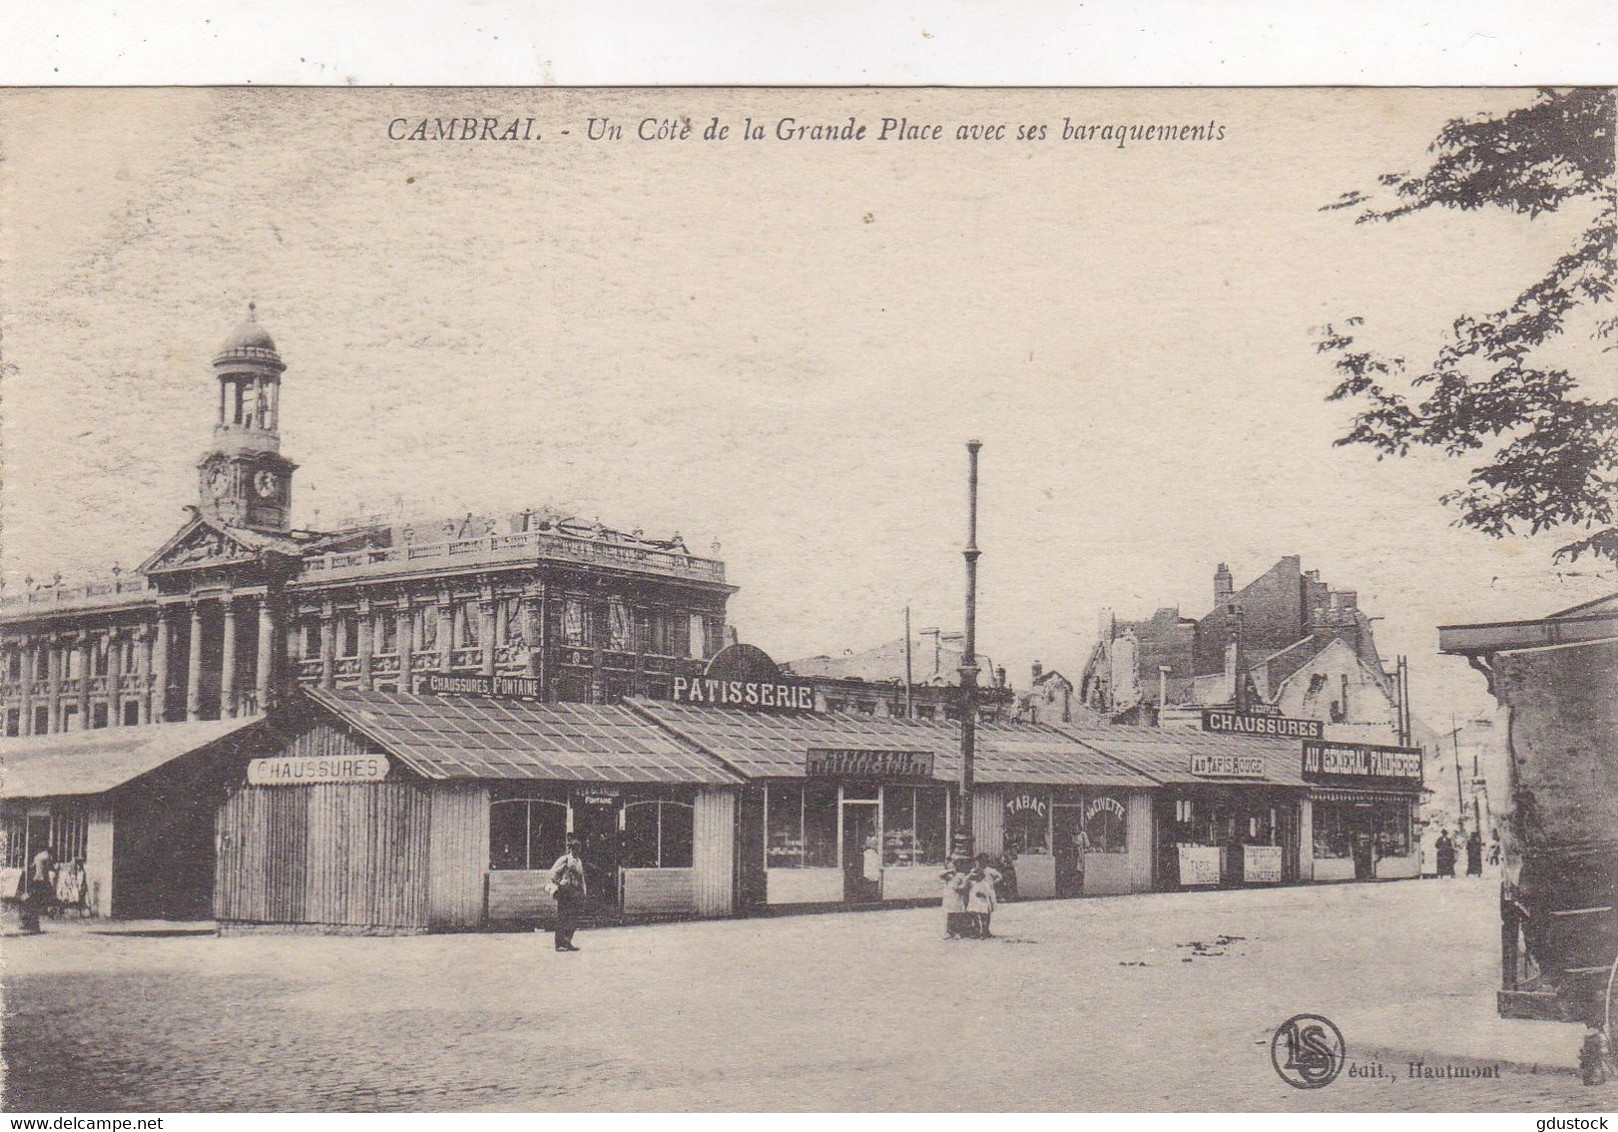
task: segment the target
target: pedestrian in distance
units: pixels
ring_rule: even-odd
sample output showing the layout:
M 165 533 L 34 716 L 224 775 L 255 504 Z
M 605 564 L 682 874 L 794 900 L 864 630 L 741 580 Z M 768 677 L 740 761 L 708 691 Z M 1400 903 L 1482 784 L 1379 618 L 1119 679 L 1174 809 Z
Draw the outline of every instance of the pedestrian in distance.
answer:
M 969 861 L 964 857 L 954 859 L 940 875 L 943 890 L 942 905 L 944 913 L 946 939 L 959 939 L 971 933 L 970 916 L 968 907 L 971 869 Z
M 998 904 L 996 886 L 1002 879 L 1002 874 L 993 867 L 987 854 L 979 854 L 970 878 L 968 901 L 969 912 L 975 920 L 975 938 L 992 938 L 991 917 Z
M 554 933 L 554 944 L 556 952 L 572 952 L 581 950 L 571 942 L 576 931 L 580 905 L 586 895 L 585 869 L 579 854 L 582 848 L 581 838 L 569 836 L 566 842 L 566 850 L 550 869 L 548 889 L 556 903 L 556 919 Z
M 1469 835 L 1466 842 L 1467 868 L 1467 875 L 1481 877 L 1483 866 L 1483 843 L 1479 830 L 1473 830 Z
M 1448 830 L 1443 829 L 1436 844 L 1437 869 L 1439 877 L 1455 878 L 1455 867 L 1456 849 Z
M 27 893 L 25 907 L 25 930 L 40 931 L 40 917 L 50 914 L 56 908 L 55 885 L 56 873 L 55 860 L 47 845 L 41 848 L 35 855 L 29 867 Z
M 1491 867 L 1496 867 L 1500 865 L 1501 857 L 1501 849 L 1498 832 L 1496 831 L 1491 833 L 1491 837 L 1489 847 L 1488 862 Z

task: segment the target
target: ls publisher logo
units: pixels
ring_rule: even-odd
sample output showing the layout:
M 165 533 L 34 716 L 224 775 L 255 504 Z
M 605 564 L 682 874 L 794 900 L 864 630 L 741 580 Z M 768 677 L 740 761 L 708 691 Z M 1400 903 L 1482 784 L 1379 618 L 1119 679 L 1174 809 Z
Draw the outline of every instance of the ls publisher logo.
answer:
M 1301 1013 L 1289 1019 L 1276 1030 L 1271 1043 L 1272 1064 L 1280 1077 L 1288 1084 L 1301 1089 L 1323 1088 L 1337 1078 L 1345 1064 L 1346 1046 L 1341 1033 L 1331 1021 L 1321 1016 Z

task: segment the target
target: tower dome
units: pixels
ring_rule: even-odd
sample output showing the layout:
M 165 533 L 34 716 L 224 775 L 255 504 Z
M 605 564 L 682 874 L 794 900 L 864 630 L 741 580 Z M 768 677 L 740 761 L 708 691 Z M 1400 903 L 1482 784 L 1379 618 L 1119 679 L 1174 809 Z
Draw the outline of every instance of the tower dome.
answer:
M 266 330 L 258 323 L 256 316 L 256 304 L 250 302 L 246 317 L 222 343 L 214 358 L 215 365 L 246 361 L 268 363 L 279 368 L 283 368 L 273 340 Z

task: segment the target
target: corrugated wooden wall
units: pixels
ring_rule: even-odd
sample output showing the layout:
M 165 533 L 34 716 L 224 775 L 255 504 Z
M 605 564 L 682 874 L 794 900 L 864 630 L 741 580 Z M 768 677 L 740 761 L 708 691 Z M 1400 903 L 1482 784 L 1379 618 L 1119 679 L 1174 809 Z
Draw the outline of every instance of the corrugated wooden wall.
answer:
M 479 783 L 437 782 L 431 785 L 431 827 L 429 848 L 428 919 L 432 927 L 460 929 L 481 927 L 484 920 L 484 878 L 488 871 L 489 849 L 489 799 L 487 787 Z
M 244 786 L 231 795 L 219 812 L 214 915 L 226 921 L 370 927 L 417 928 L 427 927 L 428 847 L 431 803 L 426 789 L 407 782 L 298 786 Z
M 112 915 L 114 840 L 113 812 L 110 806 L 104 803 L 91 808 L 88 818 L 85 864 L 88 905 L 93 916 L 106 917 Z
M 972 797 L 974 852 L 997 855 L 1003 851 L 1003 832 L 1004 804 L 1002 787 L 996 786 L 980 786 L 975 787 Z
M 736 804 L 735 791 L 727 789 L 698 790 L 695 803 L 693 853 L 696 907 L 700 916 L 729 916 L 734 910 L 735 873 L 735 834 Z
M 1153 829 L 1153 796 L 1150 791 L 1131 791 L 1127 798 L 1126 842 L 1129 872 L 1129 890 L 1135 892 L 1150 892 L 1153 888 L 1153 863 L 1155 839 Z

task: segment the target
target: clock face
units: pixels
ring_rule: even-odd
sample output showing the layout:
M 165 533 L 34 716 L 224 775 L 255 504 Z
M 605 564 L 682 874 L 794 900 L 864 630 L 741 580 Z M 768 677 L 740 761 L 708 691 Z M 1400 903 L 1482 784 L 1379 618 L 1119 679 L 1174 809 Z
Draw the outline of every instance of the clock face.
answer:
M 254 485 L 257 495 L 261 498 L 269 498 L 275 495 L 278 488 L 278 480 L 275 474 L 268 470 L 259 470 L 254 477 Z

